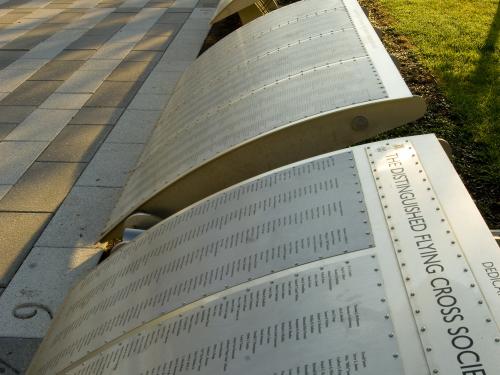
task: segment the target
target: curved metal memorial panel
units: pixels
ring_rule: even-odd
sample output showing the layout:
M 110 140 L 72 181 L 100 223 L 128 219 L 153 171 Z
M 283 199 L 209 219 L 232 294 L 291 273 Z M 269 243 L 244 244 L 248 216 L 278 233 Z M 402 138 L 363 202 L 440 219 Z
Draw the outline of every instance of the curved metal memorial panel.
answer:
M 164 217 L 226 187 L 250 177 L 288 163 L 343 147 L 420 117 L 424 113 L 425 105 L 420 97 L 413 97 L 358 4 L 352 0 L 308 0 L 285 7 L 260 18 L 229 35 L 199 57 L 181 78 L 136 168 L 127 183 L 105 231 L 108 239 L 119 232 L 121 222 L 134 211 L 141 210 Z
M 272 171 L 215 194 L 162 221 L 104 261 L 73 288 L 56 317 L 27 374 L 211 374 L 342 374 L 346 373 L 411 375 L 464 373 L 493 374 L 500 364 L 499 290 L 491 276 L 500 268 L 500 250 L 434 136 L 419 136 L 367 145 L 323 155 Z

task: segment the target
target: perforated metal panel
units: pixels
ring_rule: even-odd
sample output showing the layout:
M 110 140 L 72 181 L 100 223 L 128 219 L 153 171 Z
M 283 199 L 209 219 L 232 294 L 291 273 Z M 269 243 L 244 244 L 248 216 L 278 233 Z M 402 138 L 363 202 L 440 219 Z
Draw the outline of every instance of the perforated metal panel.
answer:
M 310 156 L 335 149 L 420 117 L 425 107 L 421 99 L 412 96 L 357 3 L 350 0 L 308 0 L 282 8 L 256 20 L 229 35 L 203 54 L 184 74 L 158 123 L 137 167 L 127 183 L 106 229 L 107 235 L 128 215 L 138 209 L 161 215 L 168 215 L 204 197 L 242 180 L 276 167 Z
M 72 289 L 31 365 L 29 374 L 242 374 L 298 374 L 344 373 L 412 375 L 450 373 L 472 369 L 490 374 L 500 366 L 500 303 L 490 276 L 500 263 L 500 251 L 434 136 L 421 136 L 355 147 L 350 150 L 324 155 L 273 171 L 220 192 L 162 221 L 103 262 Z M 402 179 L 393 175 L 405 175 L 415 195 L 401 197 Z M 423 219 L 428 226 L 420 230 Z

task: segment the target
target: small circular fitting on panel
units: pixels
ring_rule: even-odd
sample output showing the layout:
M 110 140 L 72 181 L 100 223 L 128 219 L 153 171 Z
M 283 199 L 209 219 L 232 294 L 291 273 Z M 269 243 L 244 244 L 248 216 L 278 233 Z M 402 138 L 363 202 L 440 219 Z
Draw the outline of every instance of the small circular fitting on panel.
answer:
M 356 131 L 360 131 L 364 130 L 369 127 L 369 122 L 367 118 L 363 116 L 357 116 L 353 118 L 351 122 L 351 128 Z

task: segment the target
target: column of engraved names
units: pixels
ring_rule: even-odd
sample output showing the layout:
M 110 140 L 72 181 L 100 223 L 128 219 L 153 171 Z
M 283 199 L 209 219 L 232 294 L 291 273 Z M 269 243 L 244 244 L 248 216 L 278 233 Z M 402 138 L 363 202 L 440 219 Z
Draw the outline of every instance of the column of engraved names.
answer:
M 327 366 L 332 374 L 343 374 L 347 372 L 376 373 L 400 373 L 400 363 L 392 356 L 397 350 L 395 339 L 388 337 L 393 328 L 387 316 L 387 307 L 376 260 L 368 254 L 350 261 L 333 263 L 277 278 L 235 293 L 229 294 L 185 313 L 170 318 L 127 338 L 71 372 L 79 375 L 120 373 L 132 369 L 134 373 L 149 374 L 241 374 L 272 374 L 294 369 L 295 374 L 320 374 L 319 368 Z
M 265 176 L 207 200 L 164 222 L 124 249 L 102 267 L 99 277 L 91 274 L 68 303 L 65 311 L 66 325 L 48 339 L 52 343 L 65 342 L 61 349 L 64 353 L 59 359 L 74 358 L 81 352 L 91 350 L 125 330 L 207 295 L 256 277 L 322 258 L 371 247 L 373 241 L 352 153 L 346 153 L 324 158 Z

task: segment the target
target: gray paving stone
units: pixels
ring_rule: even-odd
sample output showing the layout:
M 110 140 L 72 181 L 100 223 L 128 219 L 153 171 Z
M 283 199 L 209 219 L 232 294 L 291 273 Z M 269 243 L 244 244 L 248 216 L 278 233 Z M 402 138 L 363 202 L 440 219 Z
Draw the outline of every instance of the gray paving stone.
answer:
M 12 142 L 14 141 L 6 142 L 5 141 L 0 143 L 0 185 L 14 185 L 17 181 L 48 145 L 48 142 Z
M 115 108 L 111 107 L 106 108 L 92 107 L 85 107 L 80 109 L 70 122 L 69 124 L 74 125 L 114 125 L 122 113 L 124 109 L 119 107 Z
M 6 123 L 0 123 L 0 141 L 4 139 L 17 125 L 18 124 Z
M 52 35 L 58 31 L 58 25 L 42 24 L 29 31 L 3 46 L 2 49 L 9 50 L 29 50 L 33 48 L 40 43 L 48 38 Z
M 161 55 L 161 53 L 157 51 L 137 51 L 133 50 L 125 57 L 124 61 L 150 61 L 155 62 L 160 59 Z
M 85 36 L 100 36 L 105 37 L 107 36 L 108 38 L 112 36 L 120 30 L 124 25 L 124 23 L 118 24 L 111 24 L 103 23 L 101 22 L 85 33 Z
M 30 77 L 30 81 L 37 80 L 47 81 L 64 80 L 68 79 L 81 65 L 85 62 L 81 60 L 74 60 L 68 61 L 56 60 L 48 63 L 40 69 L 40 70 Z
M 3 99 L 0 105 L 19 106 L 38 106 L 44 102 L 57 88 L 62 83 L 59 81 L 27 81 L 22 84 L 9 95 Z
M 84 71 L 102 70 L 108 72 L 109 74 L 120 64 L 121 60 L 117 59 L 97 59 L 91 58 L 83 64 L 79 70 Z
M 51 109 L 74 109 L 78 110 L 83 107 L 83 106 L 92 95 L 88 93 L 54 93 L 44 101 L 40 106 L 40 108 Z
M 157 22 L 157 23 L 161 24 L 162 23 L 169 23 L 182 24 L 188 19 L 191 12 L 189 9 L 189 13 L 174 13 L 170 12 L 170 8 L 168 11 L 161 16 Z
M 165 32 L 162 34 L 147 34 L 134 46 L 134 50 L 139 51 L 139 50 L 150 51 L 163 51 L 167 49 L 167 48 L 173 40 L 178 30 L 173 26 L 169 32 Z
M 35 162 L 9 191 L 0 202 L 0 211 L 21 212 L 55 212 L 70 190 L 82 172 L 86 165 L 85 163 L 47 162 Z
M 152 130 L 161 114 L 161 111 L 148 111 L 128 109 L 124 113 L 107 138 L 105 142 L 116 143 L 146 143 Z
M 130 172 L 135 166 L 144 146 L 145 145 L 139 144 L 104 143 L 95 155 L 90 163 L 77 182 L 77 186 L 92 186 L 115 187 L 123 187 Z
M 9 190 L 12 186 L 13 185 L 0 185 L 0 202 L 1 200 Z
M 17 124 L 21 122 L 31 113 L 36 109 L 36 106 L 4 106 L 2 101 L 0 103 L 0 118 L 2 122 L 7 123 L 13 123 Z
M 145 6 L 145 8 L 169 8 L 173 5 L 175 1 L 173 0 L 152 0 L 154 1 L 149 1 Z
M 60 247 L 92 247 L 94 243 L 98 241 L 100 232 L 102 231 L 117 200 L 122 188 L 112 188 L 75 186 L 65 200 L 37 242 L 37 246 Z
M 177 72 L 183 72 L 192 64 L 193 60 L 173 60 L 169 58 L 168 57 L 165 59 L 162 58 L 159 63 L 155 66 L 154 71 Z
M 198 8 L 216 8 L 220 0 L 199 0 L 199 1 L 196 6 Z
M 106 81 L 125 81 L 123 82 L 132 81 L 141 81 L 145 79 L 147 74 L 150 70 L 151 63 L 146 61 L 124 61 L 119 64 L 113 72 L 107 77 Z
M 15 90 L 33 74 L 37 69 L 10 69 L 12 65 L 17 65 L 15 61 L 14 63 L 0 71 L 0 89 L 4 94 L 5 92 L 10 93 Z
M 138 87 L 137 83 L 133 82 L 115 82 L 105 81 L 98 89 L 85 105 L 87 107 L 125 107 L 133 97 Z
M 12 11 L 7 14 L 0 17 L 0 24 L 4 23 L 9 24 L 11 24 L 30 13 L 30 11 Z
M 61 12 L 61 13 L 53 17 L 46 21 L 47 24 L 55 24 L 68 23 L 72 22 L 83 15 L 85 13 L 81 12 Z M 53 4 L 56 2 L 52 1 L 51 3 Z M 71 3 L 73 1 L 71 1 L 67 3 Z
M 84 35 L 66 47 L 66 50 L 96 50 L 102 46 L 110 37 L 106 35 Z
M 18 51 L 0 50 L 0 69 L 2 69 L 6 67 L 15 61 L 22 56 L 25 52 L 23 51 Z
M 97 248 L 60 248 L 34 247 L 16 274 L 0 301 L 0 336 L 43 338 L 47 331 L 50 323 L 50 315 L 54 316 L 72 285 L 97 265 L 102 251 Z M 12 311 L 27 316 L 34 315 L 29 319 L 17 319 L 12 315 Z M 30 303 L 44 308 L 29 307 Z M 22 308 L 23 304 L 28 307 Z
M 176 6 L 177 7 L 170 7 L 167 11 L 167 13 L 191 13 L 193 10 L 193 8 Z
M 164 95 L 160 94 L 138 93 L 130 104 L 128 108 L 130 109 L 151 110 L 163 110 L 169 99 L 171 94 Z
M 92 58 L 95 59 L 123 59 L 133 48 L 136 42 L 108 42 L 96 51 Z
M 24 338 L 4 337 L 0 337 L 0 373 L 4 375 L 16 375 L 25 373 L 36 351 L 42 340 L 41 338 Z
M 55 60 L 71 61 L 76 60 L 87 60 L 93 55 L 94 51 L 92 50 L 63 50 L 62 52 L 57 55 L 54 59 Z
M 110 131 L 112 127 L 103 125 L 67 125 L 41 155 L 38 159 L 40 161 L 89 162 L 95 153 Z
M 0 258 L 0 287 L 6 287 L 19 267 L 34 243 L 50 218 L 50 214 L 46 213 L 29 213 L 7 212 L 0 212 L 0 221 L 2 224 L 0 227 L 0 241 L 2 244 L 2 255 Z
M 49 142 L 53 140 L 78 111 L 75 110 L 36 109 L 6 137 L 7 140 L 16 141 L 45 141 Z
M 26 53 L 25 57 L 30 58 L 47 58 L 51 59 L 60 53 L 61 51 L 65 49 L 67 45 L 78 39 L 82 34 L 84 30 L 78 29 L 65 29 L 67 30 L 62 30 L 36 46 L 33 49 Z
M 94 93 L 106 78 L 108 77 L 109 73 L 103 70 L 84 70 L 86 71 L 78 70 L 56 90 L 56 93 Z
M 143 85 L 139 91 L 139 93 L 150 94 L 171 94 L 174 90 L 178 81 L 182 74 L 182 72 L 176 71 L 160 71 L 154 70 L 149 76 L 147 80 Z
M 6 70 L 26 70 L 35 71 L 39 69 L 44 66 L 44 65 L 50 61 L 49 59 L 29 59 L 21 57 L 6 68 Z

